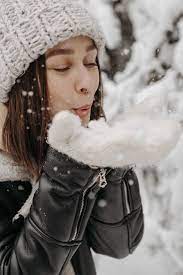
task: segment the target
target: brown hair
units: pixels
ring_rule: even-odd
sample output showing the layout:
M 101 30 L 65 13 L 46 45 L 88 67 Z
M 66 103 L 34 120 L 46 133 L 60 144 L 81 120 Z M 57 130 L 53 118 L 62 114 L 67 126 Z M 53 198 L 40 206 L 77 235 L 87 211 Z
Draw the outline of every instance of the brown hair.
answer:
M 15 84 L 10 91 L 9 100 L 6 104 L 8 109 L 7 115 L 3 130 L 3 143 L 6 151 L 11 154 L 12 158 L 19 164 L 25 166 L 33 177 L 39 178 L 47 149 L 48 145 L 46 141 L 48 128 L 51 122 L 49 111 L 49 101 L 47 85 L 46 70 L 45 55 L 41 55 L 37 60 L 30 64 L 29 68 L 27 70 L 22 76 L 17 79 Z M 103 90 L 101 78 L 101 71 L 98 59 L 97 57 L 97 62 L 99 70 L 100 81 L 99 86 L 96 92 L 93 104 L 91 110 L 91 120 L 95 119 L 96 120 L 103 116 L 106 119 L 103 109 Z

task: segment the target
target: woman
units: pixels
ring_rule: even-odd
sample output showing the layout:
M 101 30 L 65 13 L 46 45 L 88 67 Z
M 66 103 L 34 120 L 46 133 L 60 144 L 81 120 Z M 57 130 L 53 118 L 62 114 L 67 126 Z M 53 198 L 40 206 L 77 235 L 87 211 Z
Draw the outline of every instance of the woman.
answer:
M 104 39 L 100 28 L 85 8 L 75 1 L 49 0 L 45 1 L 39 0 L 0 0 L 0 60 L 1 142 L 0 165 L 0 275 L 54 275 L 58 274 L 77 275 L 92 275 L 96 274 L 95 268 L 90 248 L 96 252 L 116 258 L 122 258 L 133 252 L 142 238 L 144 225 L 142 207 L 137 177 L 132 167 L 128 166 L 119 153 L 120 143 L 105 122 L 105 117 L 102 107 L 102 88 L 99 56 L 104 46 Z M 99 137 L 103 136 L 111 145 L 107 147 Z M 94 137 L 93 132 L 97 137 L 91 147 L 89 140 Z M 97 119 L 104 128 L 97 127 Z M 84 139 L 80 139 L 81 132 Z M 132 156 L 131 150 L 128 157 Z

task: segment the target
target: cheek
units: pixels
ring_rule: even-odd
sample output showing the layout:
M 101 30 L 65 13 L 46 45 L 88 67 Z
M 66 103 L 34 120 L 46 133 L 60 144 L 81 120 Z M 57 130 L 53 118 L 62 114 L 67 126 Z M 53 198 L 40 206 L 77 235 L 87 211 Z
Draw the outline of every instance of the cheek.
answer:
M 60 101 L 60 100 L 64 102 L 70 103 L 70 100 L 71 96 L 69 92 L 70 90 L 71 92 L 71 86 L 70 88 L 71 82 L 66 80 L 62 80 L 58 77 L 54 76 L 50 73 L 51 74 L 47 74 L 48 92 L 49 90 L 50 99 L 56 101 Z
M 91 80 L 91 87 L 92 91 L 96 92 L 97 88 L 98 90 L 99 84 L 99 72 L 96 72 L 93 76 Z
M 50 99 L 56 103 L 56 101 L 60 101 L 64 102 L 68 104 L 72 103 L 73 97 L 72 91 L 73 89 L 73 78 L 71 77 L 62 79 L 51 72 L 48 72 L 47 74 L 47 78 L 48 88 L 49 94 L 51 98 Z M 91 73 L 90 77 L 90 81 L 88 82 L 89 86 L 88 88 L 89 88 L 91 92 L 90 96 L 95 94 L 96 90 L 98 89 L 99 83 L 99 72 L 97 69 L 95 72 Z

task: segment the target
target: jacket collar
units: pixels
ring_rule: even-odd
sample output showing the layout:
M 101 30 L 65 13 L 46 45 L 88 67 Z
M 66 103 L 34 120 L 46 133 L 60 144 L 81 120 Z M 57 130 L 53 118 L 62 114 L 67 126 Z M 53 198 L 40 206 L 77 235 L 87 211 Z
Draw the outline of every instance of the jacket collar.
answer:
M 37 182 L 32 178 L 30 174 L 25 168 L 25 167 L 19 165 L 14 161 L 10 155 L 5 152 L 1 150 L 0 153 L 0 184 L 3 184 L 3 182 L 8 181 L 28 181 L 30 182 L 32 186 L 32 190 L 29 196 L 23 205 L 19 210 L 15 216 L 13 217 L 13 221 L 19 218 L 19 216 L 23 216 L 25 218 L 28 214 L 30 210 L 30 206 L 31 207 L 34 194 L 38 187 L 38 182 Z

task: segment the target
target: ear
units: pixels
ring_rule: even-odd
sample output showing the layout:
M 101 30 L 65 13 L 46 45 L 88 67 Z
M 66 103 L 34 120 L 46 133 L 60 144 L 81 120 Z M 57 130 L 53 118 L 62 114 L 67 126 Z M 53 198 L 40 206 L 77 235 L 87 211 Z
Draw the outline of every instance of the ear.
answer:
M 6 118 L 8 110 L 6 105 L 2 103 L 0 103 L 0 150 L 4 150 L 4 148 L 2 140 L 2 132 L 5 120 L 6 120 Z

